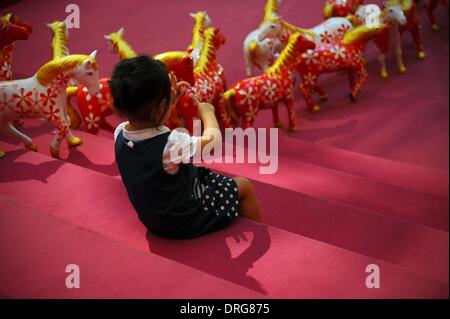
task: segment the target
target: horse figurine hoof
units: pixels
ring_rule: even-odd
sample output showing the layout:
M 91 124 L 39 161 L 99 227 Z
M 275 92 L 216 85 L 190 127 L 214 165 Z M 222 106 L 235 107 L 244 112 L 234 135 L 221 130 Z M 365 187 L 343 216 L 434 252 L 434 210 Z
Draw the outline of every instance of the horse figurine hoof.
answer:
M 26 144 L 25 147 L 29 150 L 35 152 L 39 151 L 38 150 L 38 148 L 36 144 L 32 143 L 30 144 Z
M 357 97 L 354 93 L 350 93 L 349 96 L 352 102 L 355 103 L 356 103 L 357 99 Z
M 4 158 L 6 155 L 6 153 L 2 151 L 0 151 L 0 159 Z
M 319 105 L 315 105 L 311 110 L 312 113 L 317 113 L 321 111 L 321 107 Z
M 56 159 L 60 159 L 59 150 L 60 149 L 53 148 L 51 145 L 50 148 L 50 153 L 52 157 Z
M 422 51 L 418 53 L 418 59 L 422 60 L 426 58 L 426 53 L 423 51 Z
M 323 101 L 327 101 L 328 99 L 328 95 L 326 94 L 324 94 L 320 96 L 320 100 Z
M 382 71 L 381 74 L 381 78 L 385 79 L 389 78 L 389 73 L 386 71 Z
M 438 24 L 433 24 L 432 26 L 432 30 L 436 32 L 440 31 L 441 29 L 440 25 Z
M 67 141 L 69 147 L 77 147 L 81 145 L 82 145 L 83 141 L 79 138 L 78 137 L 74 137 L 68 140 Z
M 284 125 L 283 124 L 282 122 L 278 122 L 274 124 L 274 127 L 276 128 L 280 128 Z
M 399 73 L 401 73 L 402 74 L 407 72 L 407 71 L 406 67 L 402 66 L 399 68 Z
M 299 131 L 299 128 L 296 126 L 292 127 L 290 127 L 289 130 L 291 132 L 295 132 Z

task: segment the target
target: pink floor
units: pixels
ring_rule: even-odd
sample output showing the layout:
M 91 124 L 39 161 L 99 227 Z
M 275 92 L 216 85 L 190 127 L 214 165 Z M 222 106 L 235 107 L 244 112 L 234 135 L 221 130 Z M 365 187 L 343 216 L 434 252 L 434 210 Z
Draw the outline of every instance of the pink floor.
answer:
M 448 18 L 442 9 L 437 16 L 444 24 L 442 32 L 432 33 L 424 18 L 424 37 L 428 60 L 416 62 L 409 37 L 405 41 L 405 54 L 409 73 L 402 75 L 395 73 L 395 63 L 390 59 L 391 79 L 379 80 L 373 53 L 369 50 L 369 81 L 356 105 L 347 100 L 348 88 L 340 75 L 325 76 L 322 81 L 330 96 L 319 115 L 308 113 L 300 96 L 295 99 L 301 130 L 294 134 L 280 129 L 280 167 L 276 175 L 259 175 L 256 164 L 210 164 L 212 168 L 229 175 L 244 175 L 252 180 L 260 199 L 264 217 L 262 225 L 239 219 L 232 227 L 200 239 L 182 242 L 172 242 L 148 235 L 129 204 L 114 162 L 113 143 L 110 133 L 102 132 L 97 136 L 76 132 L 85 142 L 80 148 L 68 150 L 64 144 L 61 161 L 50 158 L 48 148 L 52 127 L 39 120 L 27 121 L 23 128 L 39 145 L 39 153 L 29 153 L 12 137 L 1 135 L 0 149 L 8 151 L 8 156 L 0 161 L 1 275 L 0 295 L 11 297 L 62 297 L 239 298 L 448 298 L 448 205 Z M 110 53 L 103 35 L 125 26 L 125 36 L 138 52 L 151 53 L 184 49 L 190 41 L 192 22 L 187 13 L 198 10 L 207 10 L 216 26 L 220 27 L 228 41 L 218 55 L 230 83 L 245 77 L 241 45 L 244 37 L 260 21 L 264 1 L 126 1 L 80 1 L 81 29 L 71 30 L 69 47 L 72 53 L 88 53 L 96 48 L 102 76 L 108 76 L 118 57 Z M 34 30 L 28 42 L 18 42 L 13 67 L 17 78 L 28 76 L 50 58 L 51 35 L 45 23 L 64 18 L 65 3 L 60 1 L 22 1 L 1 10 L 2 14 L 11 11 L 33 24 Z M 321 21 L 322 1 L 284 0 L 280 10 L 286 19 L 304 27 L 313 26 Z M 82 290 L 69 292 L 64 285 L 64 266 L 76 262 L 89 272 Z M 366 265 L 379 264 L 382 274 L 382 289 L 367 289 L 364 284 Z M 271 111 L 262 111 L 257 121 L 258 128 L 271 125 Z M 132 266 L 115 260 L 133 260 Z

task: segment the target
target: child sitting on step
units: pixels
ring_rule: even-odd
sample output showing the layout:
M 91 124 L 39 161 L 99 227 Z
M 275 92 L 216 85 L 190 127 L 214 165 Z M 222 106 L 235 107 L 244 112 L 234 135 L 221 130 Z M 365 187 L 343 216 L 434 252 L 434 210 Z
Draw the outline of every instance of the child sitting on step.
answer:
M 174 74 L 168 72 L 163 63 L 148 56 L 140 56 L 135 58 L 124 60 L 116 65 L 109 83 L 115 109 L 119 115 L 126 117 L 128 121 L 120 124 L 115 131 L 115 154 L 121 176 L 130 200 L 144 225 L 154 234 L 172 238 L 194 238 L 218 230 L 230 224 L 237 215 L 260 222 L 260 211 L 253 187 L 247 179 L 241 177 L 229 178 L 213 172 L 206 168 L 193 166 L 190 158 L 201 153 L 207 143 L 215 143 L 214 134 L 195 137 L 183 132 L 175 130 L 171 131 L 163 125 L 169 117 L 171 107 L 176 101 L 183 85 L 189 85 L 183 82 L 177 83 Z M 206 132 L 208 128 L 219 129 L 213 105 L 205 103 L 196 103 Z

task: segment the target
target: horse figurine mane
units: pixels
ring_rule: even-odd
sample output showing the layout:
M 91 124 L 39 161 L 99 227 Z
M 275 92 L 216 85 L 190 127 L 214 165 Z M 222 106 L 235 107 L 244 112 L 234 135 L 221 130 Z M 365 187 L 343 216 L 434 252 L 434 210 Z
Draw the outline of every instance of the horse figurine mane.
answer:
M 261 26 L 266 23 L 269 22 L 273 22 L 274 19 L 278 16 L 279 16 L 279 5 L 281 2 L 281 0 L 267 0 L 266 3 L 264 11 L 264 18 L 260 25 Z
M 121 28 L 118 32 L 114 32 L 107 35 L 105 37 L 117 50 L 119 54 L 120 60 L 122 60 L 132 58 L 137 56 L 137 54 L 131 46 L 123 37 L 124 32 L 124 28 Z
M 71 55 L 64 57 L 54 59 L 45 64 L 38 70 L 36 74 L 36 78 L 40 85 L 45 87 L 59 75 L 62 73 L 70 71 L 82 64 L 86 60 L 90 61 L 93 69 L 96 70 L 98 69 L 97 63 L 95 59 L 88 55 L 77 54 L 75 55 Z
M 52 30 L 53 36 L 52 45 L 52 49 L 53 59 L 68 56 L 70 53 L 68 47 L 68 32 L 67 27 L 65 21 L 55 21 L 46 25 Z
M 205 38 L 203 46 L 198 63 L 194 70 L 195 73 L 199 74 L 203 74 L 215 68 L 216 62 L 216 52 L 217 50 L 215 42 L 217 37 L 219 36 L 219 29 L 210 27 L 211 28 L 206 29 L 205 34 Z
M 296 32 L 291 35 L 289 39 L 287 44 L 274 64 L 265 72 L 270 75 L 275 75 L 283 72 L 285 68 L 295 64 L 295 61 L 297 58 L 295 50 L 295 46 L 298 40 L 298 38 L 302 36 L 301 32 Z
M 193 19 L 194 17 L 194 27 L 192 33 L 193 36 L 191 46 L 187 49 L 192 49 L 200 45 L 202 45 L 204 36 L 205 28 L 207 17 L 207 13 L 204 11 L 198 11 L 198 12 L 190 14 Z

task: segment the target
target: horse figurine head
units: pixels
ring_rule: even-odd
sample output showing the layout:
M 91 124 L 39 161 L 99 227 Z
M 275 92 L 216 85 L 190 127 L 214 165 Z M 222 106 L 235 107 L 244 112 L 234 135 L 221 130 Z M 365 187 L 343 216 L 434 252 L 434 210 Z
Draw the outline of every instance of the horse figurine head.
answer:
M 71 55 L 54 59 L 43 66 L 39 69 L 36 75 L 37 80 L 44 88 L 50 85 L 54 85 L 56 89 L 59 84 L 54 82 L 56 80 L 61 77 L 74 79 L 87 88 L 89 94 L 94 95 L 98 93 L 99 89 L 99 79 L 98 68 L 96 58 L 97 51 L 95 50 L 89 55 Z
M 167 52 L 154 56 L 154 58 L 164 63 L 169 70 L 174 73 L 178 80 L 187 82 L 191 85 L 194 85 L 194 64 L 192 56 L 188 52 L 182 51 L 170 51 L 172 52 Z
M 393 23 L 397 23 L 402 26 L 406 25 L 407 21 L 407 19 L 404 13 L 403 8 L 403 3 L 399 0 L 384 0 L 382 1 L 383 7 L 383 11 L 382 15 L 385 21 Z
M 115 54 L 119 54 L 121 60 L 129 58 L 135 57 L 138 55 L 137 54 L 129 44 L 127 43 L 123 37 L 124 33 L 124 28 L 122 27 L 116 32 L 110 33 L 109 35 L 105 35 L 104 38 L 108 41 L 109 45 L 109 51 Z
M 1 20 L 0 21 L 0 49 L 11 44 L 17 40 L 27 40 L 29 34 L 28 30 L 24 27 L 17 25 L 14 24 L 10 22 L 5 22 Z
M 5 22 L 9 22 L 13 24 L 24 28 L 27 30 L 28 34 L 31 34 L 32 32 L 32 28 L 31 24 L 19 18 L 16 14 L 12 13 L 9 13 L 1 17 L 1 20 Z
M 281 35 L 283 31 L 283 27 L 281 21 L 281 20 L 277 14 L 277 16 L 273 15 L 274 17 L 275 18 L 267 22 L 262 25 L 261 26 L 259 30 L 258 41 L 262 41 L 267 38 L 277 38 Z

